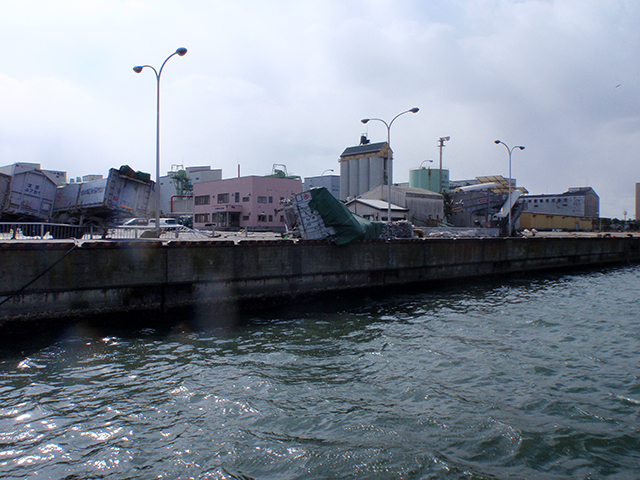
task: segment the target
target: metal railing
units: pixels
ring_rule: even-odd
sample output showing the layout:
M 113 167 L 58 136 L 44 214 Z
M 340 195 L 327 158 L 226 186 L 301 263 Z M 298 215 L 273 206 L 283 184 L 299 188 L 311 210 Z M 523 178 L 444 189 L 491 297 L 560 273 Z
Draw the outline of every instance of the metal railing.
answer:
M 121 226 L 112 228 L 95 226 L 85 226 L 50 223 L 28 222 L 0 222 L 0 240 L 41 240 L 64 239 L 123 239 L 156 238 L 165 239 L 178 238 L 205 239 L 211 237 L 211 232 L 203 232 L 180 225 L 161 226 L 159 230 L 154 227 L 142 227 L 138 226 L 128 227 Z

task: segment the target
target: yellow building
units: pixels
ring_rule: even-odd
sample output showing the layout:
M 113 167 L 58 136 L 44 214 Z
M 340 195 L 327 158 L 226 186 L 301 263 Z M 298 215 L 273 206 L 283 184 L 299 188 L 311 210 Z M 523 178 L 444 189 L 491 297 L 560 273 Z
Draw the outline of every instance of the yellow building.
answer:
M 582 231 L 593 231 L 593 218 L 556 215 L 538 214 L 523 212 L 520 217 L 519 222 L 519 229 L 553 230 Z

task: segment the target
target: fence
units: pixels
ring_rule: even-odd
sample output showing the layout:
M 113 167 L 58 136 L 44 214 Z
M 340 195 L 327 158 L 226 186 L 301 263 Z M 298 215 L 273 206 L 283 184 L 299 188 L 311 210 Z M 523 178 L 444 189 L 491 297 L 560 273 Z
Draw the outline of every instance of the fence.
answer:
M 112 228 L 93 226 L 84 226 L 50 223 L 6 222 L 0 222 L 0 240 L 40 240 L 63 239 L 119 239 L 158 238 L 156 227 L 127 227 L 123 226 Z M 207 238 L 211 237 L 211 232 L 202 232 L 179 225 L 173 226 L 160 227 L 159 238 L 179 238 L 183 237 L 202 238 Z

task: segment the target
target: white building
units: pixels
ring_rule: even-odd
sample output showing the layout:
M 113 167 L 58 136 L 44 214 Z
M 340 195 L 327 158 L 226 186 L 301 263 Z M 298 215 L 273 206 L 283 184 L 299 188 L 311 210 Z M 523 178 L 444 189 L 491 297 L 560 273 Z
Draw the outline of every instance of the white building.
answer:
M 222 179 L 222 169 L 213 169 L 209 166 L 194 166 L 184 168 L 181 166 L 174 165 L 173 169 L 166 175 L 160 177 L 160 208 L 163 215 L 193 214 L 193 185 L 197 183 L 213 181 Z
M 41 164 L 37 163 L 20 162 L 5 166 L 0 167 L 0 172 L 10 176 L 27 171 L 39 170 L 44 174 L 58 186 L 62 186 L 66 184 L 67 178 L 67 173 L 63 171 L 45 170 L 41 170 Z
M 570 216 L 577 217 L 599 218 L 599 197 L 591 187 L 574 187 L 561 194 L 529 195 L 525 195 L 521 197 L 524 203 L 523 213 Z
M 305 191 L 315 187 L 323 187 L 327 189 L 336 199 L 340 199 L 340 175 L 320 175 L 322 176 L 309 177 L 305 177 L 303 183 L 303 190 Z

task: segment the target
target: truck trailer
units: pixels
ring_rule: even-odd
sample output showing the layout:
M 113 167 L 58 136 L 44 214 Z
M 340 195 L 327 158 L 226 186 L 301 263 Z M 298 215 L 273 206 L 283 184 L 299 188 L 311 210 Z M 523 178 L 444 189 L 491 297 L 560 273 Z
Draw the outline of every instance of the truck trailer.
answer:
M 18 172 L 11 175 L 0 174 L 0 219 L 5 222 L 9 221 L 20 222 L 37 222 L 48 221 L 51 215 L 56 193 L 56 184 L 44 173 L 38 169 Z
M 141 172 L 134 172 L 129 166 L 123 166 L 119 169 L 110 168 L 108 177 L 81 183 L 70 184 L 58 187 L 53 208 L 53 221 L 57 223 L 105 227 L 112 227 L 121 223 L 127 218 L 148 216 L 154 192 L 155 183 L 149 179 L 149 175 Z

